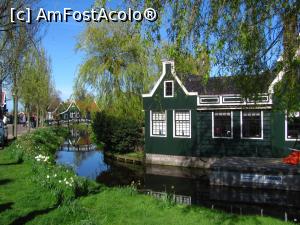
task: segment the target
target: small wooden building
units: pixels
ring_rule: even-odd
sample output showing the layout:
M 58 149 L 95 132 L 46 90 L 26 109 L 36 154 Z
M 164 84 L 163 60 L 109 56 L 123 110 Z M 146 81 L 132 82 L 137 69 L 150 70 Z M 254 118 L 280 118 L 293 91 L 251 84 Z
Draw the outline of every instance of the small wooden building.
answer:
M 78 101 L 72 100 L 64 111 L 60 112 L 60 119 L 63 120 L 78 120 L 85 119 L 90 120 L 91 118 L 91 114 L 100 110 L 96 102 L 94 101 L 88 102 L 86 103 L 82 101 Z
M 288 150 L 300 136 L 300 121 L 299 114 L 291 118 L 284 113 L 273 110 L 274 103 L 273 98 L 275 84 L 282 79 L 285 73 L 281 72 L 274 75 L 266 74 L 261 86 L 261 92 L 257 100 L 242 98 L 234 84 L 231 77 L 211 77 L 205 81 L 200 76 L 181 76 L 176 74 L 173 61 L 164 61 L 162 75 L 149 93 L 143 95 L 143 100 L 145 115 L 145 142 L 146 162 L 151 163 L 188 166 L 192 163 L 208 158 L 223 156 L 246 156 L 269 157 L 280 157 L 286 154 Z

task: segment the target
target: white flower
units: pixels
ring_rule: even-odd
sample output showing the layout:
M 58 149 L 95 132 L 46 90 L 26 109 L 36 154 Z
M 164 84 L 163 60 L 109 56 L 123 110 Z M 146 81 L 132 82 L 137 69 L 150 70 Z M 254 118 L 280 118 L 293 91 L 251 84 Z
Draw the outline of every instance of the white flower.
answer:
M 57 174 L 55 174 L 54 177 L 57 177 Z
M 47 175 L 47 179 L 51 178 L 49 177 L 51 176 Z
M 59 180 L 59 184 L 60 183 L 63 181 Z

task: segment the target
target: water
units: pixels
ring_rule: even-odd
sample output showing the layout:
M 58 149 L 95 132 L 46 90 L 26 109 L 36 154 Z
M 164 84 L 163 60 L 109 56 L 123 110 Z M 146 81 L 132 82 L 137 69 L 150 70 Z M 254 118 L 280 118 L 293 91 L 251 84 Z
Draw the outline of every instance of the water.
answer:
M 118 163 L 104 157 L 102 151 L 97 151 L 95 146 L 92 145 L 86 134 L 79 134 L 75 132 L 71 138 L 67 140 L 57 153 L 57 163 L 67 165 L 73 168 L 78 175 L 92 179 L 111 187 L 114 186 L 120 186 L 131 185 L 133 181 L 138 185 L 138 189 L 154 196 L 160 196 L 165 192 L 173 194 L 181 201 L 188 204 L 204 206 L 205 207 L 223 210 L 227 212 L 244 215 L 259 215 L 270 216 L 285 220 L 286 216 L 288 220 L 295 221 L 300 221 L 300 192 L 257 189 L 210 186 L 208 180 L 209 173 L 207 170 L 149 165 L 145 166 L 129 165 L 122 163 Z

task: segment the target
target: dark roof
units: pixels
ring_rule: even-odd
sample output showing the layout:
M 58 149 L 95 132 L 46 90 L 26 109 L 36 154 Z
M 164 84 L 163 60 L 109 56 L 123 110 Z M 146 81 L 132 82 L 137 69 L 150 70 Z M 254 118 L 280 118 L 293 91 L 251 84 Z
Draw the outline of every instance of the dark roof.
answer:
M 249 87 L 249 82 L 253 82 L 259 92 L 264 93 L 268 91 L 269 86 L 275 77 L 275 76 L 270 73 L 266 73 L 261 75 L 247 76 L 227 76 L 209 77 L 208 80 L 204 80 L 203 77 L 195 75 L 188 75 L 180 76 L 184 81 L 184 85 L 189 92 L 198 92 L 198 95 L 210 95 L 233 94 L 241 94 L 243 87 L 242 83 Z

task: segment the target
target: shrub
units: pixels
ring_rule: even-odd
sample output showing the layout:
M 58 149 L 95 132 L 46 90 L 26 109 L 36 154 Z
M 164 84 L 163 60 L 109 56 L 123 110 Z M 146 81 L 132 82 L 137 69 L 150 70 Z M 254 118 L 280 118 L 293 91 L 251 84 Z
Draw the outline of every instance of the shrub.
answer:
M 20 137 L 16 140 L 8 147 L 12 156 L 17 162 L 21 162 L 24 160 L 32 164 L 32 179 L 37 183 L 53 192 L 57 200 L 57 204 L 61 204 L 63 202 L 68 202 L 80 196 L 85 195 L 99 188 L 98 186 L 92 182 L 80 177 L 76 176 L 73 170 L 63 166 L 55 165 L 55 154 L 58 148 L 68 134 L 68 130 L 61 128 L 40 128 L 32 133 L 26 134 Z
M 105 112 L 99 112 L 94 116 L 92 123 L 92 128 L 94 135 L 95 142 L 99 145 L 104 144 L 104 150 L 115 152 L 119 152 L 124 153 L 133 151 L 139 147 L 143 145 L 142 123 L 136 119 L 132 118 L 124 117 L 119 117 L 112 115 L 108 114 Z

